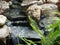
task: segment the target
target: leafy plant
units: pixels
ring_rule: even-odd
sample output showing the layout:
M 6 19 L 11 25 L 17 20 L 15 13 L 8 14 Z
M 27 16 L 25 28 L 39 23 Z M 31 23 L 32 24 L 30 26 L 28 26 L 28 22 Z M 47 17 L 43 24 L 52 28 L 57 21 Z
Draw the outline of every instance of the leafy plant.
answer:
M 49 32 L 49 33 L 46 37 L 38 27 L 36 22 L 32 19 L 30 15 L 28 16 L 30 23 L 30 25 L 34 31 L 38 33 L 38 34 L 41 38 L 40 43 L 42 45 L 54 45 L 55 41 L 60 35 L 60 27 L 59 29 L 60 25 L 60 20 L 59 20 L 53 24 L 52 24 L 47 27 L 47 32 L 48 30 Z M 38 44 L 34 44 L 36 43 L 30 40 L 25 39 L 27 38 L 22 38 L 20 37 L 23 41 L 27 43 L 27 45 L 32 45 L 30 44 L 36 45 Z M 56 42 L 60 43 L 59 41 Z M 49 30 L 50 30 L 51 31 L 49 31 Z
M 32 45 L 30 44 L 36 45 L 38 44 L 34 44 L 36 43 L 32 41 L 25 38 L 22 38 L 21 34 L 19 37 L 19 38 L 23 40 L 27 45 Z M 22 44 L 17 44 L 20 45 Z
M 53 12 L 51 13 L 56 14 L 60 15 L 60 12 Z
M 49 26 L 48 25 L 49 29 L 48 30 L 51 28 L 53 28 L 49 33 L 47 37 L 43 35 L 45 34 L 42 34 L 41 29 L 40 31 L 36 25 L 36 22 L 29 16 L 28 15 L 30 22 L 30 24 L 34 31 L 35 31 L 40 34 L 38 35 L 41 37 L 41 41 L 42 45 L 53 45 L 53 43 L 58 36 L 60 36 L 60 30 L 55 30 L 57 31 L 53 30 L 53 29 L 60 25 L 60 21 L 59 19 L 56 23 Z

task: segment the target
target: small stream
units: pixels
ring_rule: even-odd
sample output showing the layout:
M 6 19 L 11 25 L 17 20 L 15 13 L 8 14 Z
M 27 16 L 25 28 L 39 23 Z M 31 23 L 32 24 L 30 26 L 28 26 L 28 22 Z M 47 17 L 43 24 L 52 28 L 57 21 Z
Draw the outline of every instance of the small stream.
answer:
M 20 35 L 24 38 L 26 38 L 30 40 L 37 41 L 41 39 L 35 31 L 33 31 L 29 24 L 26 14 L 23 12 L 22 12 L 20 4 L 20 1 L 19 3 L 20 0 L 10 0 L 13 2 L 11 6 L 10 4 L 10 9 L 6 9 L 8 10 L 4 12 L 3 15 L 5 15 L 7 18 L 8 19 L 6 24 L 9 28 L 10 30 L 10 34 L 7 38 L 7 45 L 18 45 L 20 43 L 24 44 L 24 42 L 19 38 L 17 37 Z M 59 19 L 54 17 L 55 18 L 51 20 L 51 17 L 50 20 L 44 16 L 43 15 L 42 13 L 41 20 L 42 21 L 40 21 L 42 25 L 40 25 L 40 28 L 44 34 L 43 30 L 44 32 L 45 30 L 46 25 L 52 24 L 51 23 L 52 21 L 52 23 L 56 20 L 54 19 Z M 46 33 L 46 32 L 45 31 L 45 33 Z
M 26 14 L 25 16 L 22 12 L 22 15 L 21 12 L 20 8 L 21 8 L 19 4 L 15 4 L 18 2 L 14 2 L 16 3 L 13 3 L 13 5 L 10 5 L 10 9 L 9 9 L 3 14 L 8 18 L 7 23 L 6 23 L 10 30 L 10 34 L 7 38 L 7 45 L 16 45 L 20 43 L 24 44 L 22 43 L 25 43 L 19 38 L 17 37 L 20 35 L 22 35 L 22 37 L 27 38 L 31 40 L 35 40 L 36 38 L 36 40 L 40 39 L 40 38 L 37 33 L 32 30 L 27 20 Z

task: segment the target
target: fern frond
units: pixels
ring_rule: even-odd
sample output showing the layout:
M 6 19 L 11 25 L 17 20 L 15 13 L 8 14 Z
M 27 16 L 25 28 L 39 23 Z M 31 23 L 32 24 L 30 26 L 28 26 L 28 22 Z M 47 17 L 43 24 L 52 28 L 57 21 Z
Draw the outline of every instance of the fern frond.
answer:
M 51 41 L 52 45 L 53 43 L 60 35 L 60 30 L 56 30 L 56 31 L 49 34 L 48 39 L 50 43 Z

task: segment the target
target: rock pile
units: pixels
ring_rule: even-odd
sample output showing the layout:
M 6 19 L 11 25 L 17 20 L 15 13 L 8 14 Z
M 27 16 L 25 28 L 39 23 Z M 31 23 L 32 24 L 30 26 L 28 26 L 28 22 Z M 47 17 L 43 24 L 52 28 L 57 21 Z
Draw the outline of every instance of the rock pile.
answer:
M 0 2 L 0 40 L 4 41 L 2 42 L 5 43 L 5 45 L 6 45 L 6 37 L 9 35 L 9 29 L 7 25 L 6 26 L 7 18 L 3 15 L 1 15 L 5 12 L 6 12 L 7 9 L 9 9 L 9 4 L 10 6 L 11 2 L 1 1 Z
M 6 38 L 9 34 L 9 29 L 7 25 L 5 25 L 5 24 L 7 20 L 7 18 L 5 16 L 1 15 L 0 16 L 0 38 L 6 45 Z
M 43 15 L 49 15 L 50 16 L 56 15 L 51 12 L 57 12 L 58 11 L 58 6 L 56 4 L 52 4 L 52 3 L 46 3 L 46 4 L 42 4 L 42 5 L 34 4 L 28 7 L 27 12 L 29 13 L 30 12 L 30 14 L 34 15 L 32 13 L 33 13 L 34 9 L 39 8 L 41 14 L 41 10 Z M 54 1 L 50 1 L 54 3 L 57 3 L 57 1 L 55 2 Z M 38 16 L 38 14 L 37 15 L 36 17 Z M 35 12 L 38 13 L 35 11 Z M 34 6 L 34 5 L 36 5 Z M 37 7 L 35 8 L 35 7 Z M 49 1 L 48 1 L 49 2 Z M 38 6 L 38 7 L 37 6 Z M 32 12 L 32 13 L 31 12 Z M 35 15 L 35 14 L 34 14 Z
M 0 38 L 6 45 L 6 38 L 9 34 L 9 29 L 7 25 L 5 25 L 5 24 L 7 20 L 7 18 L 5 16 L 1 15 L 0 16 Z M 4 39 L 4 40 L 3 41 L 3 39 Z
M 8 28 L 5 24 L 7 20 L 7 18 L 5 16 L 1 15 L 1 12 L 2 14 L 5 10 L 9 9 L 9 3 L 5 1 L 0 1 L 0 34 L 0 38 L 4 38 L 8 36 L 7 34 L 6 36 L 7 32 L 10 33 L 6 30 L 8 30 Z
M 27 12 L 27 15 L 31 15 L 33 17 L 33 19 L 37 19 L 39 21 L 39 25 L 41 26 L 40 23 L 43 23 L 44 27 L 52 23 L 53 22 L 53 20 L 55 20 L 55 21 L 60 18 L 57 17 L 56 14 L 54 14 L 53 12 L 58 12 L 60 8 L 59 7 L 60 7 L 60 0 L 29 0 L 27 1 L 27 0 L 23 0 L 23 1 L 21 5 L 23 7 L 25 8 L 25 12 Z M 42 16 L 42 19 L 41 19 L 41 16 Z M 56 17 L 57 19 L 55 19 Z M 27 2 L 27 3 L 26 3 Z M 32 2 L 33 2 L 33 3 Z M 54 19 L 53 18 L 54 18 Z M 48 21 L 47 20 L 48 20 Z

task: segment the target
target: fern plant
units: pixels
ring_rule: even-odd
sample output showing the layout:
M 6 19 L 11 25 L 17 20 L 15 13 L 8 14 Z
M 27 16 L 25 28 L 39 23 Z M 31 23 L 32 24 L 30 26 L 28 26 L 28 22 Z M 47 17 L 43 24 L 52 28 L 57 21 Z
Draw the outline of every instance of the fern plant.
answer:
M 59 20 L 53 24 L 52 24 L 48 26 L 47 27 L 47 32 L 48 30 L 49 32 L 49 33 L 46 37 L 38 27 L 36 22 L 32 19 L 30 15 L 28 16 L 30 23 L 30 25 L 34 31 L 38 33 L 38 34 L 41 38 L 41 40 L 39 41 L 41 45 L 54 45 L 55 41 L 60 35 L 60 27 L 59 29 L 60 25 L 60 20 Z M 25 39 L 27 38 L 22 38 L 20 35 L 19 38 L 21 38 L 25 43 L 26 41 L 27 45 L 32 45 L 30 44 L 37 45 L 36 43 L 30 40 Z M 59 42 L 58 40 L 57 42 Z M 50 30 L 51 31 L 49 31 L 49 30 Z
M 60 25 L 60 21 L 59 19 L 56 23 L 49 26 L 48 25 L 48 30 L 52 28 L 52 29 L 49 33 L 47 37 L 45 36 L 43 36 L 45 35 L 41 33 L 41 29 L 40 31 L 39 28 L 35 25 L 37 25 L 35 21 L 29 16 L 28 17 L 30 21 L 30 24 L 33 29 L 33 30 L 37 32 L 41 38 L 41 41 L 42 45 L 53 45 L 53 43 L 56 39 L 56 38 L 60 36 L 60 28 L 58 31 L 57 29 L 55 30 L 53 29 Z

